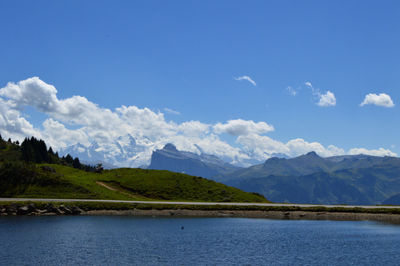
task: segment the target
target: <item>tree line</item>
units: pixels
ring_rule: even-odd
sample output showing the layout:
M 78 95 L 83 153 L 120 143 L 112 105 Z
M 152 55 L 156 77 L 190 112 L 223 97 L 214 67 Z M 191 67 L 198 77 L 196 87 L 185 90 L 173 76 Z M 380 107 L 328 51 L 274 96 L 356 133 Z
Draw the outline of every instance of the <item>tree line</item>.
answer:
M 29 138 L 25 138 L 21 144 L 17 141 L 13 142 L 10 138 L 6 142 L 0 134 L 0 150 L 7 149 L 8 145 L 15 149 L 18 148 L 21 154 L 21 158 L 20 159 L 26 162 L 37 163 L 41 163 L 60 164 L 83 170 L 90 172 L 101 172 L 103 169 L 101 163 L 95 166 L 83 164 L 80 161 L 78 157 L 73 158 L 70 154 L 60 157 L 57 151 L 55 153 L 51 147 L 47 148 L 45 141 L 41 139 L 40 140 L 33 137 Z

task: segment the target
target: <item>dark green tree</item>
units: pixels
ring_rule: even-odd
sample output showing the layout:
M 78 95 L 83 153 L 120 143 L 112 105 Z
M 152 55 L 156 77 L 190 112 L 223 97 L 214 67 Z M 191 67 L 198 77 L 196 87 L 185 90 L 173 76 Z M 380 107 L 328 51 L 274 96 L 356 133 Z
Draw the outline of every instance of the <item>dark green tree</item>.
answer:
M 74 168 L 81 169 L 81 162 L 80 164 L 79 158 L 76 157 L 73 161 L 72 165 Z
M 35 155 L 31 141 L 27 138 L 25 138 L 21 145 L 22 159 L 23 160 L 27 162 L 34 162 L 35 160 Z
M 68 165 L 72 165 L 73 161 L 73 159 L 71 155 L 67 154 L 65 158 L 65 160 Z

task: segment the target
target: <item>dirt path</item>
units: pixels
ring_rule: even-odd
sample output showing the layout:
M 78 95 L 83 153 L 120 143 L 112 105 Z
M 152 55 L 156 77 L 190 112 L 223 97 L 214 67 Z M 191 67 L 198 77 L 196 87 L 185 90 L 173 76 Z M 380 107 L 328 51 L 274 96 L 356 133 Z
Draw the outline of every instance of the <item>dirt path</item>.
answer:
M 134 198 L 139 198 L 133 194 L 127 192 L 121 189 L 116 188 L 111 186 L 110 185 L 105 183 L 106 182 L 96 181 L 97 184 L 103 187 L 112 191 L 115 191 L 128 196 Z

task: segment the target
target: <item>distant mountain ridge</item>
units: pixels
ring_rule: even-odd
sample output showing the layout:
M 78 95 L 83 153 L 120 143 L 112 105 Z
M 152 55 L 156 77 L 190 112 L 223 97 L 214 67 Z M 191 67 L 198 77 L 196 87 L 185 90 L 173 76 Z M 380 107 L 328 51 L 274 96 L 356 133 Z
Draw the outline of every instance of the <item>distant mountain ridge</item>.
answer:
M 168 170 L 171 171 L 209 178 L 216 175 L 223 174 L 227 174 L 240 168 L 225 162 L 216 156 L 203 153 L 199 155 L 191 152 L 179 151 L 173 144 L 169 143 L 162 149 L 155 150 L 152 154 L 151 163 L 148 169 Z
M 323 204 L 380 204 L 390 197 L 400 192 L 400 158 L 394 157 L 380 157 L 365 155 L 351 155 L 322 158 L 314 152 L 309 153 L 292 159 L 271 158 L 261 164 L 242 169 L 226 175 L 215 176 L 213 179 L 247 191 L 257 192 L 276 202 L 308 203 Z

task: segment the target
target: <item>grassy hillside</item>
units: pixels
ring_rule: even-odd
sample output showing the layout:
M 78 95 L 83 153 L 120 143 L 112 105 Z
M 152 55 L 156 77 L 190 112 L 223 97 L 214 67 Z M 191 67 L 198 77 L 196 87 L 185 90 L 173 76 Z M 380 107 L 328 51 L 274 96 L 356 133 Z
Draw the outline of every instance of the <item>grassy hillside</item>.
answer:
M 160 200 L 183 201 L 236 202 L 267 202 L 263 196 L 246 192 L 206 179 L 173 172 L 156 170 L 133 169 L 129 168 L 121 169 L 105 170 L 99 173 L 78 169 L 67 165 L 43 163 L 39 164 L 23 161 L 20 146 L 14 143 L 2 141 L 0 149 L 0 197 L 62 198 L 78 198 L 136 200 Z
M 18 165 L 11 168 L 9 164 L 6 171 L 4 167 L 0 167 L 1 188 L 0 193 L 0 197 L 21 197 L 44 198 L 82 198 L 105 199 L 144 200 L 161 200 L 194 201 L 233 202 L 266 202 L 265 198 L 259 195 L 249 193 L 206 179 L 167 171 L 136 169 L 120 169 L 106 170 L 100 174 L 81 170 L 66 166 L 50 164 L 32 165 L 28 168 L 20 164 L 21 168 Z M 6 182 L 6 175 L 18 173 L 21 178 L 18 182 Z M 55 170 L 55 173 L 48 171 L 46 167 L 50 167 Z

